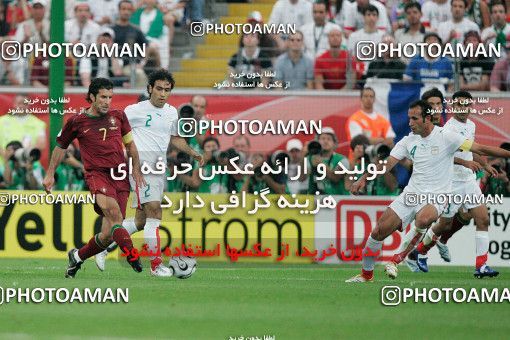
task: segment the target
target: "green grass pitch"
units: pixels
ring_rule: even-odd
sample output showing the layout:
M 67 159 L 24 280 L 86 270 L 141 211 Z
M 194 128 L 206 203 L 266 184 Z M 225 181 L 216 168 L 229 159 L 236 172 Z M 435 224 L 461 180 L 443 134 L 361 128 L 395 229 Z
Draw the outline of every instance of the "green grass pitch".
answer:
M 508 339 L 510 332 L 510 304 L 478 303 L 407 303 L 393 308 L 381 305 L 381 286 L 397 284 L 401 287 L 450 287 L 454 288 L 509 287 L 510 269 L 504 269 L 498 278 L 479 280 L 472 277 L 472 267 L 432 267 L 429 274 L 409 272 L 405 266 L 400 266 L 400 275 L 395 282 L 385 277 L 382 266 L 376 266 L 376 282 L 362 285 L 344 283 L 344 280 L 359 272 L 359 266 L 285 265 L 200 263 L 195 275 L 188 280 L 151 278 L 145 266 L 141 275 L 115 260 L 108 260 L 105 273 L 98 272 L 92 259 L 87 261 L 74 279 L 63 279 L 66 260 L 16 259 L 1 259 L 0 286 L 5 287 L 90 287 L 129 288 L 129 304 L 46 304 L 22 304 L 12 303 L 0 305 L 0 339 L 81 339 L 85 338 L 188 339 L 220 339 L 273 336 L 277 339 L 457 339 Z

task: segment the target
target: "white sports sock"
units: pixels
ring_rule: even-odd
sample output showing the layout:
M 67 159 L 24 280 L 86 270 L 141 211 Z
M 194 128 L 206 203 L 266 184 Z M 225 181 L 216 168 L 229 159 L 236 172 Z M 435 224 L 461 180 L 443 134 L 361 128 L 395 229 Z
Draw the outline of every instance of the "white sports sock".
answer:
M 124 220 L 122 225 L 130 235 L 131 235 L 138 231 L 138 230 L 135 223 L 134 218 L 129 218 L 131 219 L 126 219 Z
M 125 219 L 122 224 L 123 228 L 131 235 L 138 231 L 138 230 L 135 223 L 134 218 L 128 218 L 130 219 Z M 106 250 L 107 252 L 111 252 L 116 245 L 117 245 L 116 242 L 112 242 L 107 248 Z
M 383 242 L 384 241 L 378 241 L 369 236 L 368 240 L 367 240 L 365 248 L 363 250 L 362 266 L 363 270 L 368 271 L 373 271 L 375 266 L 375 262 L 376 256 L 372 255 L 373 256 L 366 256 L 366 255 L 369 250 L 372 254 L 376 254 L 381 250 Z
M 489 238 L 488 231 L 476 231 L 475 235 L 476 245 L 476 256 L 482 256 L 487 254 L 489 249 Z
M 400 253 L 407 249 L 407 248 L 412 240 L 418 235 L 423 235 L 425 233 L 426 229 L 421 229 L 417 228 L 413 224 L 408 233 L 406 233 L 404 237 L 401 245 L 397 253 Z M 414 247 L 417 244 L 421 238 L 421 236 L 415 241 Z
M 161 222 L 162 221 L 158 219 L 148 218 L 147 217 L 146 222 L 144 229 L 144 235 L 145 243 L 148 245 L 148 249 L 150 252 L 157 253 L 160 247 L 160 241 L 158 229 Z M 150 256 L 150 260 L 154 260 L 156 258 L 162 256 Z
M 424 245 L 429 245 L 433 240 L 436 241 L 437 241 L 438 237 L 433 231 L 432 228 L 429 228 L 422 241 Z

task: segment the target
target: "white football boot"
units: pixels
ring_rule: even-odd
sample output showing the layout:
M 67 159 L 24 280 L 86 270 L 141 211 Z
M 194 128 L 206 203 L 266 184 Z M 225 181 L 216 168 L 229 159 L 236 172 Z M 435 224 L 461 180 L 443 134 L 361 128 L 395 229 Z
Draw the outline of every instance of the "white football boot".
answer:
M 152 276 L 161 277 L 169 277 L 173 276 L 173 270 L 167 267 L 162 264 L 160 264 L 153 270 L 151 267 L 151 274 Z
M 348 283 L 358 283 L 373 282 L 373 278 L 371 279 L 367 279 L 365 278 L 360 274 L 357 275 L 351 278 L 346 280 L 345 282 Z

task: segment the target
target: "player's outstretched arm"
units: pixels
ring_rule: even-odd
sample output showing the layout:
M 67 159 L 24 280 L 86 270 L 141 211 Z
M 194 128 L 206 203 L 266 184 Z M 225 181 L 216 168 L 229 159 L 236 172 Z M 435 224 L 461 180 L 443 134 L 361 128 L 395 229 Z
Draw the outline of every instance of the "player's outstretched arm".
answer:
M 126 142 L 125 145 L 128 157 L 132 158 L 133 166 L 133 178 L 135 181 L 137 186 L 141 188 L 146 186 L 146 183 L 144 178 L 141 172 L 141 166 L 138 151 L 134 141 L 130 140 L 127 144 Z
M 460 165 L 469 169 L 475 172 L 479 171 L 483 169 L 482 165 L 478 162 L 473 160 L 474 161 L 470 161 L 455 157 L 454 160 L 454 164 Z
M 365 188 L 366 184 L 367 178 L 370 174 L 369 173 L 365 173 L 359 180 L 352 184 L 350 192 L 355 195 L 359 194 Z M 387 164 L 377 164 L 377 172 L 381 172 L 385 166 L 385 171 L 381 174 L 391 171 L 400 160 L 390 155 L 387 159 Z
M 199 166 L 202 167 L 204 164 L 204 160 L 202 156 L 189 146 L 184 138 L 179 136 L 172 136 L 171 141 L 170 140 L 171 145 L 177 148 L 177 149 L 186 153 L 192 157 L 199 162 Z
M 498 175 L 498 171 L 491 166 L 486 160 L 483 156 L 479 155 L 480 154 L 473 153 L 473 160 L 474 162 L 478 162 L 487 173 L 493 177 L 499 176 Z
M 487 173 L 493 177 L 499 176 L 498 175 L 498 171 L 488 163 L 484 157 L 478 154 L 474 153 L 473 154 L 473 159 L 474 161 L 479 163 Z
M 465 167 L 471 170 L 476 173 L 477 172 L 481 170 L 484 170 L 489 174 L 494 177 L 498 175 L 498 173 L 491 165 L 487 163 L 485 159 L 482 155 L 475 153 L 473 153 L 473 161 L 470 161 L 455 157 L 454 160 L 454 164 L 457 164 Z
M 474 141 L 469 151 L 481 155 L 491 156 L 495 157 L 510 158 L 510 151 L 497 147 L 490 146 L 476 143 Z
M 43 181 L 43 185 L 44 189 L 47 193 L 50 193 L 52 188 L 54 184 L 54 179 L 56 168 L 61 162 L 64 157 L 66 150 L 63 149 L 57 146 L 53 150 L 49 166 L 48 167 L 46 174 L 46 176 Z

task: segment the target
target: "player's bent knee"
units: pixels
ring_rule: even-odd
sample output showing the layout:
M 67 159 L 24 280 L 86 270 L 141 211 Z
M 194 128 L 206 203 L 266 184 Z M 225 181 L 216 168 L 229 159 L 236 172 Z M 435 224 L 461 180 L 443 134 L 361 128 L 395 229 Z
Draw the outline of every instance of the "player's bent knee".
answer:
M 466 224 L 466 220 L 468 225 L 471 218 L 473 217 L 471 212 L 467 212 L 460 210 L 459 211 L 457 216 L 459 220 L 465 224 Z
M 429 227 L 435 220 L 436 219 L 429 217 L 425 216 L 421 216 L 416 218 L 415 223 L 416 228 L 421 229 L 425 229 Z
M 161 213 L 159 209 L 155 208 L 151 208 L 147 209 L 147 214 L 146 212 L 147 218 L 155 218 L 159 217 L 156 215 L 161 215 Z
M 448 230 L 451 229 L 451 219 L 449 219 L 441 218 L 438 223 L 434 225 L 432 229 L 433 229 L 434 232 L 438 232 L 440 233 Z
M 144 211 L 147 218 L 150 218 L 161 219 L 162 215 L 162 212 L 161 207 L 159 203 L 150 202 L 144 206 Z
M 106 246 L 110 245 L 113 241 L 112 236 L 111 238 L 110 232 L 100 232 L 99 234 L 99 238 L 102 244 Z
M 382 241 L 382 233 L 380 232 L 380 228 L 376 227 L 371 233 L 371 237 L 375 240 L 380 241 Z
M 376 227 L 372 232 L 371 234 L 373 239 L 374 239 L 378 241 L 382 241 L 393 232 L 392 228 L 388 225 L 383 223 L 378 223 Z
M 135 225 L 138 231 L 139 231 L 143 230 L 145 225 L 145 221 L 141 222 L 141 221 L 137 223 L 136 221 L 135 224 Z
M 123 218 L 123 216 L 119 208 L 117 207 L 108 207 L 107 209 L 103 209 L 103 211 L 105 214 L 105 216 L 111 223 L 116 224 L 122 224 Z

